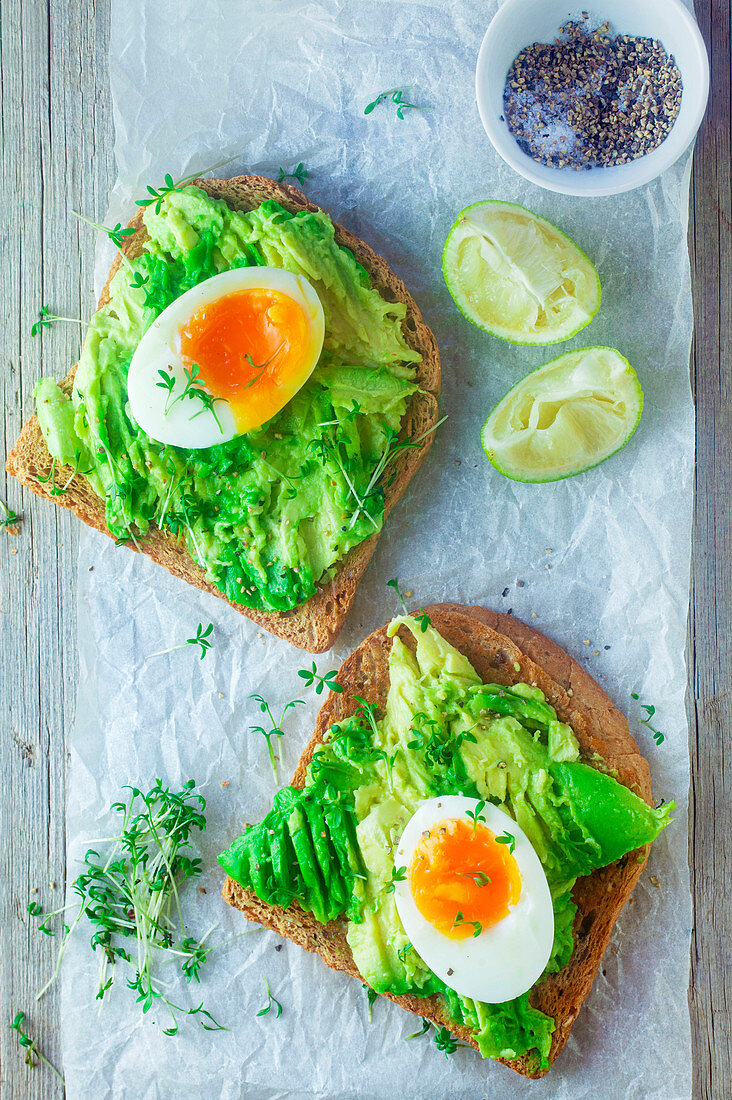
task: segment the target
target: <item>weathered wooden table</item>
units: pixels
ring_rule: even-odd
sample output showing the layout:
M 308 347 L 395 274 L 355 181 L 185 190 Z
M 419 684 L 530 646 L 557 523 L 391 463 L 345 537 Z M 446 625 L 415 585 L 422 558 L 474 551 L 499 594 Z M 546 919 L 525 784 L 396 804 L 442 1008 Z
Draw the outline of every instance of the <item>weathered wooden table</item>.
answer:
M 697 0 L 697 12 L 712 60 L 713 92 L 695 154 L 690 229 L 696 324 L 691 370 L 697 405 L 696 503 L 688 650 L 690 739 L 692 764 L 691 853 L 695 912 L 690 999 L 694 1044 L 695 1096 L 721 1100 L 732 1088 L 732 1032 L 725 978 L 732 973 L 732 814 L 729 745 L 732 705 L 730 480 L 732 425 L 729 379 L 732 373 L 732 237 L 730 0 Z M 71 315 L 86 316 L 92 299 L 93 234 L 68 218 L 72 197 L 87 210 L 104 211 L 114 174 L 113 133 L 106 65 L 110 0 L 2 0 L 0 15 L 2 102 L 2 252 L 0 268 L 0 307 L 3 316 L 1 454 L 6 454 L 30 408 L 34 380 L 72 361 L 79 339 L 72 326 L 56 325 L 34 340 L 29 333 L 41 302 L 62 303 Z M 60 1064 L 56 993 L 52 991 L 38 1008 L 33 997 L 52 967 L 55 947 L 26 916 L 27 903 L 46 875 L 61 892 L 65 878 L 65 733 L 73 719 L 76 674 L 75 595 L 77 521 L 62 509 L 49 508 L 0 474 L 0 496 L 24 516 L 17 538 L 0 532 L 0 914 L 0 1091 L 4 1100 L 60 1098 L 64 1089 L 49 1070 L 28 1068 L 9 1024 L 18 1008 L 27 1012 L 29 1031 L 50 1058 Z

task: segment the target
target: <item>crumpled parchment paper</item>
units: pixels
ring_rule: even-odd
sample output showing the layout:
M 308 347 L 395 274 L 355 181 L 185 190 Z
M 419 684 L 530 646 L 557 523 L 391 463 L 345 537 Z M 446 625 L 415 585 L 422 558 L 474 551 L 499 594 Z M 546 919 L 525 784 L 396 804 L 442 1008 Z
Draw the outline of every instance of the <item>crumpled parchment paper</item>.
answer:
M 587 666 L 626 713 L 652 768 L 655 795 L 678 802 L 677 820 L 655 844 L 648 870 L 623 915 L 568 1046 L 548 1078 L 533 1085 L 463 1048 L 447 1060 L 428 1038 L 403 1041 L 420 1022 L 379 998 L 370 1023 L 361 985 L 328 970 L 317 958 L 248 923 L 222 903 L 215 855 L 269 806 L 274 787 L 264 740 L 247 729 L 259 716 L 248 694 L 258 690 L 278 705 L 297 695 L 308 701 L 287 719 L 279 776 L 286 782 L 312 729 L 318 701 L 295 674 L 310 659 L 142 558 L 85 529 L 81 544 L 79 574 L 80 679 L 76 725 L 70 737 L 68 827 L 70 876 L 92 840 L 109 835 L 121 784 L 196 779 L 208 801 L 208 828 L 201 846 L 207 873 L 187 894 L 186 913 L 195 935 L 219 923 L 211 938 L 229 942 L 210 956 L 198 988 L 171 976 L 170 998 L 183 1007 L 203 1003 L 229 1031 L 206 1032 L 191 1018 L 169 1039 L 163 1011 L 143 1016 L 120 975 L 100 1012 L 95 997 L 98 959 L 89 951 L 86 924 L 69 947 L 62 974 L 64 1068 L 69 1098 L 166 1098 L 497 1098 L 681 1098 L 690 1095 L 690 1046 L 687 995 L 690 914 L 686 826 L 688 771 L 684 657 L 692 493 L 693 413 L 687 374 L 692 318 L 686 239 L 690 155 L 654 183 L 629 195 L 585 201 L 547 193 L 519 179 L 494 153 L 480 125 L 472 89 L 476 54 L 496 0 L 361 0 L 114 0 L 110 57 L 119 175 L 108 218 L 126 221 L 145 186 L 237 156 L 220 174 L 253 171 L 274 175 L 303 161 L 309 170 L 306 193 L 385 255 L 413 292 L 441 347 L 446 414 L 428 461 L 391 517 L 339 644 L 318 662 L 321 671 L 335 667 L 362 638 L 396 611 L 389 578 L 414 591 L 414 605 L 447 599 L 509 610 L 546 632 Z M 596 262 L 603 284 L 603 307 L 591 327 L 558 349 L 524 349 L 501 343 L 470 326 L 456 310 L 441 279 L 440 258 L 445 235 L 461 207 L 488 196 L 523 203 L 561 225 Z M 627 448 L 599 468 L 569 481 L 541 486 L 513 484 L 491 469 L 479 447 L 479 427 L 493 404 L 517 379 L 558 352 L 586 344 L 616 345 L 636 367 L 647 399 L 641 425 Z M 400 85 L 424 108 L 399 121 L 388 102 L 364 117 L 363 109 L 380 91 Z M 213 648 L 203 662 L 191 647 L 148 660 L 148 655 L 189 638 L 199 622 L 214 622 Z M 657 748 L 630 693 L 657 706 L 656 724 L 667 739 Z M 283 1006 L 282 1018 L 255 1016 L 265 1002 L 264 977 Z M 111 255 L 101 246 L 97 274 L 101 286 Z

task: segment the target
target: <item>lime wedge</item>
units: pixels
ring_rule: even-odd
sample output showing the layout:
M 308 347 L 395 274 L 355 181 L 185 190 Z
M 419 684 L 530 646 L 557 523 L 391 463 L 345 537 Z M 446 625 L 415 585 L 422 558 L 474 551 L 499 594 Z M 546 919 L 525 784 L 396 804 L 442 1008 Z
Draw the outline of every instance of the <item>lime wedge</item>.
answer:
M 469 321 L 500 338 L 517 344 L 544 345 L 566 340 L 590 323 L 600 307 L 601 289 L 598 274 L 592 263 L 570 238 L 545 219 L 518 205 L 499 201 L 481 201 L 462 210 L 448 235 L 443 252 L 443 273 L 448 288 L 457 306 Z
M 550 482 L 576 475 L 599 464 L 623 447 L 638 426 L 643 406 L 643 393 L 634 369 L 618 351 L 605 347 L 589 347 L 561 355 L 529 374 L 515 385 L 496 405 L 485 422 L 481 434 L 482 446 L 491 463 L 499 472 L 516 481 L 531 482 Z

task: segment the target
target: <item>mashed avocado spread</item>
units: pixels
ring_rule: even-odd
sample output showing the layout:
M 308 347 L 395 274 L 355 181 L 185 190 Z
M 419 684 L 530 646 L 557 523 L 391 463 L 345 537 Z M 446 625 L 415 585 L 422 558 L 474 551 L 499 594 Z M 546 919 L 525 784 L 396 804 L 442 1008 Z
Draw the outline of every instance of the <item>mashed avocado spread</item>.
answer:
M 332 221 L 323 212 L 291 214 L 272 200 L 249 212 L 238 212 L 192 185 L 166 195 L 158 211 L 150 205 L 143 216 L 149 237 L 139 258 L 124 262 L 111 283 L 109 300 L 91 320 L 70 396 L 47 377 L 36 385 L 36 408 L 44 438 L 54 461 L 73 466 L 105 501 L 108 528 L 121 541 L 138 543 L 154 524 L 184 538 L 191 556 L 205 569 L 208 579 L 233 601 L 255 609 L 288 610 L 310 598 L 348 550 L 382 527 L 383 490 L 374 472 L 399 431 L 420 356 L 406 345 L 401 326 L 406 305 L 384 301 L 350 251 L 335 242 Z M 126 382 L 131 358 L 143 334 L 162 311 L 191 287 L 224 270 L 255 265 L 278 267 L 307 278 L 315 288 L 325 312 L 325 345 L 313 375 L 282 411 L 256 431 L 201 451 L 162 445 L 143 433 L 130 414 Z
M 391 885 L 395 851 L 405 826 L 423 799 L 457 792 L 502 806 L 522 827 L 539 856 L 550 886 L 555 918 L 555 939 L 546 974 L 559 970 L 572 957 L 575 907 L 571 894 L 576 879 L 653 840 L 668 822 L 673 803 L 655 811 L 612 777 L 579 761 L 579 746 L 571 728 L 559 720 L 539 689 L 521 682 L 509 688 L 483 683 L 468 661 L 430 625 L 423 631 L 414 618 L 406 615 L 391 622 L 390 685 L 384 714 L 366 703 L 348 720 L 332 726 L 322 746 L 315 752 L 302 791 L 287 787 L 276 793 L 272 809 L 260 824 L 251 826 L 218 859 L 228 874 L 264 901 L 286 908 L 295 902 L 322 922 L 341 917 L 348 921 L 347 939 L 364 982 L 378 992 L 441 997 L 452 1023 L 470 1028 L 484 1057 L 515 1058 L 527 1054 L 546 1068 L 555 1021 L 531 1005 L 530 991 L 508 1003 L 488 1004 L 457 995 L 430 971 L 407 939 L 397 912 Z M 396 633 L 402 624 L 415 636 L 416 652 L 406 647 Z

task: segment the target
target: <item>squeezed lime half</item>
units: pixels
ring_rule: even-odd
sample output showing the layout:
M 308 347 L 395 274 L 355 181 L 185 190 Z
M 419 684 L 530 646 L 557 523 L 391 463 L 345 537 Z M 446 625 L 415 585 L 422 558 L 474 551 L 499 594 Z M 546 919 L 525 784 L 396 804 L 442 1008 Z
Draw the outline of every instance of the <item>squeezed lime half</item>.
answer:
M 571 239 L 549 221 L 518 205 L 487 199 L 462 210 L 448 235 L 443 252 L 443 273 L 448 288 L 457 306 L 469 321 L 499 338 L 518 344 L 545 345 L 566 340 L 590 323 L 600 307 L 601 293 L 600 280 L 593 264 Z
M 635 371 L 628 361 L 616 350 L 608 347 L 589 347 L 561 355 L 529 374 L 510 389 L 492 410 L 481 431 L 482 446 L 491 463 L 499 472 L 516 481 L 531 482 L 550 482 L 576 475 L 601 463 L 623 447 L 636 429 L 643 409 L 643 393 Z

